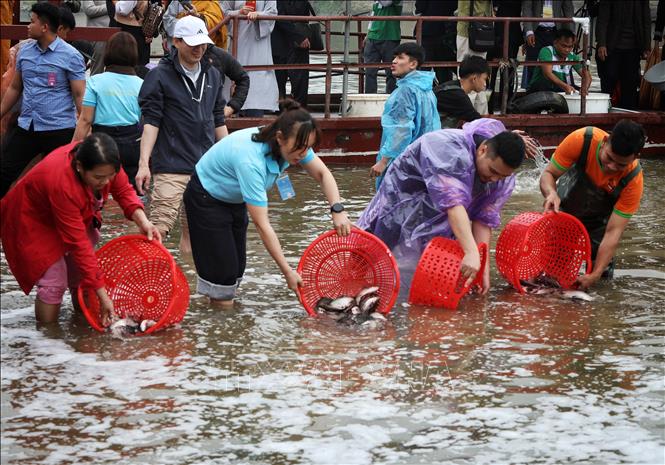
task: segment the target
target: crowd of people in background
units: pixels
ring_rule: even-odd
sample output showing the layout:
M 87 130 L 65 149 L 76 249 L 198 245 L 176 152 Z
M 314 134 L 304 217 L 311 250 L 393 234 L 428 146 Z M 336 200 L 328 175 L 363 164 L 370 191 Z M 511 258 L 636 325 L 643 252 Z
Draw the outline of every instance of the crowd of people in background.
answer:
M 576 11 L 572 0 L 507 0 L 496 2 L 489 0 L 416 0 L 414 12 L 404 11 L 403 0 L 375 0 L 367 14 L 378 18 L 408 14 L 427 16 L 526 17 L 543 18 L 540 22 L 512 22 L 506 32 L 503 23 L 473 23 L 466 21 L 429 21 L 422 24 L 421 37 L 426 62 L 463 61 L 466 56 L 478 56 L 490 60 L 502 58 L 504 33 L 508 33 L 508 58 L 516 60 L 520 52 L 526 61 L 581 61 L 581 54 L 572 52 L 580 48 L 578 26 L 572 22 L 554 22 L 558 18 L 569 18 L 577 14 L 591 17 L 595 26 L 592 30 L 598 75 L 602 92 L 613 94 L 615 106 L 637 110 L 641 60 L 645 58 L 652 46 L 660 42 L 665 21 L 665 8 L 660 0 L 653 36 L 649 2 L 588 0 L 583 3 L 584 11 Z M 138 49 L 137 75 L 142 78 L 154 64 L 150 63 L 151 43 L 161 34 L 164 55 L 169 55 L 172 46 L 175 21 L 186 15 L 195 15 L 203 20 L 208 31 L 215 30 L 210 40 L 220 49 L 229 52 L 234 48 L 231 17 L 242 15 L 247 19 L 238 23 L 236 58 L 241 65 L 309 65 L 312 31 L 305 22 L 258 19 L 265 16 L 316 15 L 316 3 L 305 0 L 212 1 L 196 0 L 62 0 L 61 5 L 61 30 L 56 33 L 66 42 L 68 31 L 76 26 L 72 11 L 85 13 L 87 27 L 115 26 L 134 36 Z M 277 112 L 277 101 L 289 95 L 306 108 L 308 103 L 309 70 L 292 68 L 285 70 L 252 71 L 248 73 L 252 86 L 243 89 L 245 101 L 234 115 L 256 117 Z M 384 64 L 385 87 L 379 85 L 379 66 L 364 68 L 364 93 L 392 92 L 397 84 L 390 68 L 394 49 L 407 37 L 399 20 L 374 20 L 368 23 L 359 56 L 363 63 Z M 587 92 L 592 79 L 587 69 L 578 64 L 572 65 L 529 66 L 522 69 L 521 87 L 528 91 Z M 105 42 L 73 41 L 72 45 L 82 54 L 90 76 L 104 71 L 103 55 Z M 146 38 L 144 23 L 149 20 L 154 4 L 163 6 L 161 25 L 152 36 Z M 461 76 L 455 67 L 435 67 L 436 85 L 442 85 Z M 487 104 L 487 93 L 471 91 L 469 97 L 480 114 L 492 113 L 492 103 Z M 478 24 L 486 24 L 493 37 L 490 46 L 470 34 Z M 231 79 L 225 81 L 224 95 L 228 101 L 236 90 Z M 11 22 L 10 2 L 2 2 L 5 22 Z M 490 75 L 489 91 L 496 88 L 497 70 L 494 66 Z M 2 73 L 8 64 L 7 57 L 15 57 L 15 52 L 3 54 Z M 513 71 L 509 91 L 512 97 L 516 77 Z M 580 73 L 581 82 L 575 82 L 573 72 Z M 9 41 L 2 41 L 5 48 Z

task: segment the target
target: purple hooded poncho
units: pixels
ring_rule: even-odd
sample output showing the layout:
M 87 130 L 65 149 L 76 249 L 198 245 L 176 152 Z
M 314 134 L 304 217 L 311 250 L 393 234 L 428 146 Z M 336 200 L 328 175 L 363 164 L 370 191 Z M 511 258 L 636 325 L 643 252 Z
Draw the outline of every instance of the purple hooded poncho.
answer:
M 494 229 L 500 225 L 500 211 L 511 194 L 515 184 L 514 175 L 494 183 L 482 183 L 476 175 L 475 155 L 476 149 L 476 140 L 490 138 L 507 129 L 499 120 L 483 118 L 466 124 L 460 129 L 446 129 L 427 133 L 411 144 L 389 167 L 377 193 L 359 218 L 357 225 L 381 238 L 392 250 L 401 268 L 414 269 L 424 249 L 431 239 L 437 236 L 453 238 L 453 233 L 448 221 L 447 210 L 458 205 L 465 206 L 470 220 L 480 222 Z

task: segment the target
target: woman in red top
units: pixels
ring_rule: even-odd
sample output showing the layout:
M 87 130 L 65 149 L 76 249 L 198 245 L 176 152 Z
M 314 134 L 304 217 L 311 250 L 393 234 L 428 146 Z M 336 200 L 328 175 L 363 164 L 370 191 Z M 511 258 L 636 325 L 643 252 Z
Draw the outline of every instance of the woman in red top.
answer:
M 101 209 L 110 193 L 119 204 L 127 218 L 135 222 L 141 231 L 151 239 L 161 240 L 160 234 L 144 213 L 143 206 L 122 169 L 117 145 L 111 137 L 102 133 L 93 133 L 81 142 L 74 142 L 56 149 L 30 171 L 0 202 L 1 239 L 7 261 L 18 283 L 27 295 L 36 284 L 38 289 L 35 304 L 36 320 L 43 322 L 52 322 L 57 320 L 64 292 L 68 286 L 74 303 L 78 285 L 95 289 L 101 303 L 102 321 L 108 326 L 113 312 L 113 305 L 104 286 L 103 274 L 98 265 L 94 250 L 101 225 Z

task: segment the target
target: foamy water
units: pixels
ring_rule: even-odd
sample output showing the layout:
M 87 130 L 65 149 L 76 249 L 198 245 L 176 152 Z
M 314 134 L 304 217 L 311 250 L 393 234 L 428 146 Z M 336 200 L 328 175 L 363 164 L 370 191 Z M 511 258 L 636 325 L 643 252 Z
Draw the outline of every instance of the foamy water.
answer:
M 517 295 L 493 272 L 493 288 L 488 297 L 466 297 L 456 312 L 408 306 L 401 297 L 383 332 L 358 332 L 306 317 L 263 248 L 255 231 L 250 227 L 248 268 L 235 309 L 226 312 L 209 309 L 205 297 L 194 295 L 183 325 L 151 336 L 118 340 L 92 331 L 67 300 L 58 325 L 36 326 L 31 298 L 22 295 L 2 259 L 1 357 L 2 463 L 90 464 L 246 464 L 494 463 L 663 463 L 665 450 L 665 385 L 663 376 L 665 269 L 663 225 L 657 202 L 665 193 L 657 178 L 665 172 L 657 161 L 644 162 L 647 187 L 642 212 L 632 221 L 619 256 L 619 268 L 629 271 L 594 290 L 595 302 L 577 303 L 546 297 Z M 309 242 L 331 225 L 324 200 L 314 184 L 298 171 L 291 175 L 298 197 L 283 203 L 271 194 L 271 218 L 288 256 L 293 265 Z M 366 168 L 333 170 L 354 220 L 372 195 Z M 504 223 L 520 211 L 540 209 L 536 167 L 526 166 L 504 216 Z M 103 240 L 127 230 L 116 209 L 108 208 Z M 194 281 L 193 265 L 178 258 L 192 285 Z M 174 251 L 176 236 L 166 243 Z

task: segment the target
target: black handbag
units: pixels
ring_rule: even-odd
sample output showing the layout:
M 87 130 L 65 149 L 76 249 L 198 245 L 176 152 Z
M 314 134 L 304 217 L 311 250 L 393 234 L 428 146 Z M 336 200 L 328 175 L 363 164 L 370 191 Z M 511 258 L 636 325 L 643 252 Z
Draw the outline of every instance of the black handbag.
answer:
M 309 38 L 310 40 L 310 50 L 317 51 L 321 51 L 325 50 L 324 41 L 323 43 L 322 35 L 321 24 L 317 22 L 308 24 L 311 33 Z
M 479 52 L 487 52 L 493 50 L 495 46 L 495 39 L 494 22 L 482 22 L 472 21 L 469 25 L 469 48 L 474 51 Z M 474 0 L 470 0 L 471 7 L 470 16 L 473 16 L 473 6 Z
M 310 45 L 309 51 L 321 51 L 325 50 L 324 41 L 323 43 L 322 34 L 321 23 L 317 22 L 308 23 L 302 22 L 294 22 L 294 26 L 299 33 L 309 39 Z M 307 2 L 309 12 L 312 16 L 316 16 L 311 4 Z

